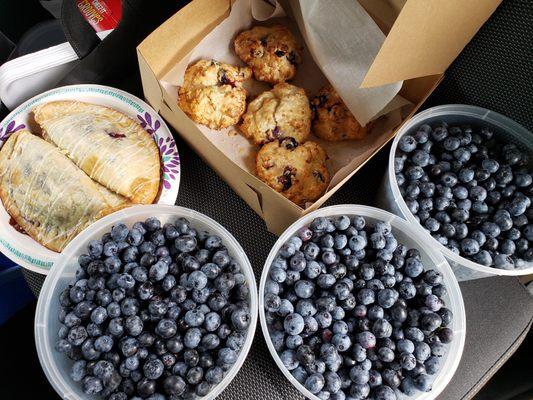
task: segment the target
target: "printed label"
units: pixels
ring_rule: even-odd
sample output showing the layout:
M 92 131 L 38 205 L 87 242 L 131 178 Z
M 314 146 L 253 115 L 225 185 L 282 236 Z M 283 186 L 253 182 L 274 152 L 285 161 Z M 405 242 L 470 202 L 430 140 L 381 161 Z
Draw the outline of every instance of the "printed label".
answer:
M 121 0 L 76 0 L 78 8 L 84 17 L 95 30 L 97 32 L 106 31 L 115 28 L 120 20 L 122 11 Z

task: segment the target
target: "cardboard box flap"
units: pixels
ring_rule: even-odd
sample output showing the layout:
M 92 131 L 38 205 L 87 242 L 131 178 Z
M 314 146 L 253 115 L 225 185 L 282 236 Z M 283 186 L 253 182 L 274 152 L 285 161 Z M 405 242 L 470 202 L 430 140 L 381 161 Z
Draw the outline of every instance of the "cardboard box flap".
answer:
M 407 0 L 391 29 L 377 56 L 360 87 L 372 87 L 423 76 L 434 75 L 443 73 L 499 5 L 502 0 Z
M 231 4 L 230 0 L 198 0 L 190 3 L 175 14 L 157 29 L 157 34 L 151 34 L 138 46 L 138 50 L 155 75 L 159 79 L 178 61 L 194 48 L 200 40 L 225 18 L 229 15 Z

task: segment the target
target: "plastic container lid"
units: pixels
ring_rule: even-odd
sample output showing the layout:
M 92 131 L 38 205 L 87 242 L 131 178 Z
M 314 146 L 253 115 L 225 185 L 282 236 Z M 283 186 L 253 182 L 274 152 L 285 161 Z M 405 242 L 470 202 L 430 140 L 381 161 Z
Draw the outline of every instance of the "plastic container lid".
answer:
M 442 392 L 453 376 L 460 362 L 464 346 L 466 334 L 466 323 L 465 310 L 462 295 L 457 280 L 445 258 L 428 243 L 426 238 L 417 231 L 403 219 L 386 211 L 372 207 L 359 205 L 338 205 L 317 210 L 301 218 L 290 226 L 277 240 L 270 252 L 264 266 L 259 289 L 259 312 L 261 327 L 269 350 L 277 365 L 288 380 L 306 397 L 313 400 L 320 400 L 317 396 L 308 391 L 301 383 L 296 380 L 283 364 L 271 340 L 266 321 L 264 306 L 265 285 L 267 280 L 270 267 L 281 246 L 303 226 L 307 226 L 317 217 L 328 217 L 342 215 L 353 216 L 357 215 L 362 216 L 369 222 L 383 221 L 390 222 L 393 231 L 398 242 L 412 248 L 416 248 L 420 251 L 425 269 L 429 267 L 440 272 L 443 277 L 443 282 L 447 289 L 448 294 L 444 298 L 446 305 L 453 313 L 453 321 L 450 327 L 454 333 L 454 340 L 448 346 L 438 373 L 433 376 L 433 389 L 429 392 L 419 392 L 414 396 L 403 395 L 399 399 L 420 400 L 433 400 Z
M 493 275 L 506 275 L 510 276 L 527 275 L 533 273 L 533 263 L 527 263 L 525 268 L 506 270 L 482 265 L 458 255 L 434 239 L 428 231 L 422 227 L 409 210 L 401 194 L 396 180 L 394 168 L 394 160 L 398 143 L 402 136 L 411 132 L 423 124 L 431 124 L 443 121 L 449 124 L 469 125 L 475 128 L 489 127 L 494 133 L 496 137 L 500 137 L 506 142 L 510 142 L 533 155 L 533 134 L 514 121 L 500 114 L 480 107 L 456 104 L 433 107 L 418 114 L 401 127 L 392 144 L 389 157 L 389 164 L 383 186 L 380 200 L 386 202 L 386 208 L 407 219 L 418 233 L 423 235 L 429 243 L 445 255 L 454 270 L 458 267 L 463 267 L 477 272 L 472 274 L 467 271 L 456 270 L 457 275 L 468 279 Z
M 244 344 L 233 367 L 227 372 L 223 380 L 202 400 L 211 400 L 221 393 L 239 371 L 250 349 L 253 339 L 257 322 L 257 310 L 258 304 L 256 283 L 251 265 L 243 249 L 233 236 L 221 225 L 205 215 L 183 207 L 164 205 L 141 205 L 122 210 L 107 216 L 93 224 L 82 232 L 68 244 L 45 281 L 40 294 L 36 310 L 35 325 L 35 336 L 37 352 L 43 369 L 49 381 L 62 399 L 77 400 L 98 399 L 98 396 L 88 396 L 82 392 L 81 384 L 72 381 L 69 375 L 71 366 L 73 362 L 64 355 L 57 352 L 54 347 L 58 337 L 58 331 L 61 325 L 58 320 L 59 304 L 59 294 L 74 278 L 78 267 L 77 260 L 78 256 L 86 251 L 87 244 L 90 240 L 102 237 L 104 233 L 109 232 L 112 226 L 119 222 L 123 222 L 130 226 L 137 221 L 143 221 L 149 217 L 157 217 L 164 223 L 174 220 L 179 217 L 186 217 L 196 229 L 208 231 L 221 237 L 230 254 L 240 263 L 242 270 L 250 289 L 250 299 L 251 321 Z
M 55 85 L 70 71 L 78 57 L 70 44 L 66 42 L 32 53 L 24 55 L 9 61 L 0 66 L 0 99 L 9 109 L 13 109 L 23 102 L 39 93 L 50 89 Z

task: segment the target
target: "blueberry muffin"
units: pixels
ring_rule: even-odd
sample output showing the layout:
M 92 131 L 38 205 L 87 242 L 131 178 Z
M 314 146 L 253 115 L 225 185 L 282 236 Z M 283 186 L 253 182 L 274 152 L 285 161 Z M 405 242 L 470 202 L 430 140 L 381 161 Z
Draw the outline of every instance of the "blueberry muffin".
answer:
M 261 180 L 293 202 L 303 207 L 308 202 L 314 202 L 325 192 L 330 180 L 330 176 L 326 166 L 327 155 L 324 149 L 314 142 L 308 142 L 298 145 L 293 138 L 286 138 L 281 140 L 268 143 L 261 148 L 257 155 L 256 165 L 257 175 Z
M 297 64 L 301 64 L 302 60 L 302 47 L 296 40 L 292 34 L 285 26 L 278 25 L 268 27 L 262 26 L 256 26 L 249 30 L 241 32 L 236 38 L 234 42 L 236 54 L 247 64 L 252 68 L 255 78 L 260 81 L 264 81 L 272 84 L 281 83 L 291 79 L 295 76 Z
M 251 69 L 247 67 L 239 67 L 211 60 L 201 60 L 187 67 L 183 84 L 179 89 L 179 98 L 178 103 L 180 107 L 191 119 L 212 129 L 222 129 L 238 123 L 246 108 L 246 100 L 247 92 L 242 86 L 243 82 L 251 77 Z
M 315 134 L 322 139 L 329 141 L 358 140 L 365 138 L 369 126 L 363 127 L 360 125 L 346 106 L 341 98 L 332 86 L 328 84 L 320 90 L 318 94 L 311 100 L 311 108 L 313 112 L 313 118 L 312 127 Z
M 311 112 L 308 99 L 304 89 L 295 86 L 287 83 L 281 83 L 274 86 L 272 90 L 263 93 L 249 103 L 240 128 L 244 135 L 258 145 L 262 144 L 286 137 L 291 137 L 295 139 L 297 143 L 303 143 L 308 137 L 310 132 L 311 120 Z

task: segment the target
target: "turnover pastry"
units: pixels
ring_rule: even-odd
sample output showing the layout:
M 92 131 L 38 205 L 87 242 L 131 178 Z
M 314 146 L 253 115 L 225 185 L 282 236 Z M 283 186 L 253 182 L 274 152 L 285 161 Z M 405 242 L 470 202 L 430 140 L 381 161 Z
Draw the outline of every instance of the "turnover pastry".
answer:
M 249 30 L 241 32 L 236 38 L 234 44 L 236 54 L 247 64 L 252 68 L 255 78 L 260 81 L 264 81 L 273 84 L 284 82 L 293 79 L 296 73 L 296 66 L 302 62 L 302 47 L 287 28 L 281 25 L 275 25 L 270 27 L 260 26 L 256 26 Z
M 304 142 L 309 136 L 311 124 L 311 112 L 308 99 L 303 89 L 287 83 L 281 83 L 274 86 L 272 90 L 264 92 L 248 104 L 247 110 L 243 117 L 243 121 L 240 127 L 245 136 L 252 140 L 255 144 L 260 145 L 280 138 L 291 137 L 295 139 L 298 143 Z
M 311 108 L 313 112 L 313 118 L 312 129 L 314 134 L 322 139 L 329 141 L 338 141 L 360 139 L 366 137 L 369 125 L 362 127 L 349 110 L 341 98 L 332 86 L 328 84 L 327 86 L 323 87 L 311 101 Z
M 246 108 L 246 101 L 247 91 L 242 87 L 242 83 L 251 77 L 251 70 L 247 67 L 238 67 L 212 60 L 200 60 L 186 69 L 183 85 L 179 89 L 179 96 L 178 103 L 180 107 L 191 119 L 212 129 L 222 129 L 238 123 Z
M 53 251 L 60 252 L 70 240 L 91 223 L 116 209 L 108 202 L 99 185 L 92 180 L 56 147 L 26 130 L 21 130 L 12 134 L 0 150 L 0 198 L 6 210 L 19 226 L 35 240 Z
M 38 105 L 33 111 L 35 120 L 42 130 L 43 137 L 63 152 L 92 179 L 114 192 L 123 196 L 133 203 L 149 204 L 153 202 L 158 193 L 160 178 L 160 160 L 158 148 L 154 140 L 138 123 L 122 113 L 108 107 L 76 101 L 55 101 Z
M 287 138 L 265 144 L 258 152 L 256 162 L 256 171 L 259 178 L 275 190 L 303 208 L 307 202 L 315 202 L 326 190 L 330 180 L 330 176 L 326 165 L 327 155 L 324 149 L 314 142 L 309 141 L 299 145 L 293 138 Z

